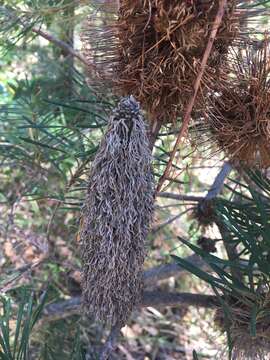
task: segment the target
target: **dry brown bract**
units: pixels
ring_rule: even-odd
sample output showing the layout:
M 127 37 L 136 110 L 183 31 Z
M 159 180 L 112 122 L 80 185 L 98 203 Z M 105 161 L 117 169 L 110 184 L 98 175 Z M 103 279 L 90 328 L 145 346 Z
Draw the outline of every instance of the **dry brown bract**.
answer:
M 269 295 L 264 295 L 256 295 L 256 308 L 254 302 L 250 299 L 245 299 L 245 301 L 237 300 L 235 298 L 231 298 L 228 302 L 227 306 L 228 314 L 227 318 L 224 317 L 224 313 L 222 309 L 217 309 L 215 316 L 215 324 L 225 333 L 229 328 L 232 345 L 233 354 L 232 358 L 238 360 L 269 360 L 270 348 L 270 321 L 269 314 L 270 308 Z
M 120 0 L 119 18 L 113 22 L 111 17 L 111 25 L 102 25 L 99 32 L 95 31 L 95 26 L 92 20 L 89 21 L 85 34 L 84 42 L 92 44 L 86 51 L 86 56 L 92 61 L 96 62 L 102 77 L 110 80 L 117 93 L 124 95 L 133 94 L 141 103 L 144 109 L 148 111 L 150 119 L 158 120 L 166 123 L 175 121 L 182 113 L 183 109 L 193 92 L 193 83 L 200 68 L 200 64 L 218 8 L 218 1 L 214 0 L 205 1 L 199 0 L 173 0 L 169 1 L 161 0 Z M 237 33 L 237 29 L 234 12 L 234 0 L 229 0 L 227 9 L 214 44 L 202 84 L 201 89 L 217 78 L 220 64 L 223 60 L 229 45 Z M 98 36 L 96 48 L 93 43 Z
M 269 59 L 270 51 L 269 40 L 247 46 L 242 52 L 236 52 L 232 53 L 231 66 L 228 72 L 228 81 L 222 84 L 219 94 L 212 97 L 212 106 L 208 114 L 208 120 L 212 134 L 218 145 L 232 161 L 248 166 L 257 166 L 261 168 L 266 168 L 270 166 L 270 64 Z
M 154 190 L 153 177 L 151 171 L 151 155 L 144 120 L 137 103 L 133 97 L 128 97 L 121 100 L 110 119 L 108 129 L 101 144 L 93 163 L 88 183 L 88 191 L 82 215 L 83 219 L 80 236 L 83 265 L 83 300 L 86 311 L 91 314 L 98 320 L 111 325 L 124 325 L 132 310 L 139 300 L 142 286 L 142 270 L 145 254 L 145 241 L 153 211 L 153 200 Z

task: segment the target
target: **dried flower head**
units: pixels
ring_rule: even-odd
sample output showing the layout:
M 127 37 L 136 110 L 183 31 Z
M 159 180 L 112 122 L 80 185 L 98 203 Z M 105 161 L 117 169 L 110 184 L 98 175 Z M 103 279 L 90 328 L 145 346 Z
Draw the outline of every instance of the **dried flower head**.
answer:
M 91 18 L 86 28 L 84 39 L 84 44 L 93 43 L 93 38 L 98 39 L 97 46 L 87 46 L 85 52 L 87 57 L 100 67 L 100 76 L 110 81 L 116 92 L 122 95 L 133 94 L 141 103 L 144 109 L 148 111 L 150 118 L 166 122 L 173 122 L 181 113 L 193 91 L 193 83 L 200 68 L 200 64 L 219 5 L 217 0 L 204 1 L 200 0 L 174 0 L 170 1 L 160 0 L 120 0 L 120 6 L 117 20 L 112 17 L 97 30 Z M 235 0 L 229 0 L 226 12 L 214 43 L 213 48 L 203 80 L 201 90 L 212 82 L 218 75 L 220 64 L 223 60 L 229 45 L 237 32 L 234 9 Z
M 132 96 L 122 99 L 110 118 L 108 128 L 92 165 L 88 183 L 88 191 L 82 214 L 83 219 L 80 237 L 83 266 L 83 277 L 82 281 L 84 306 L 87 312 L 92 314 L 98 320 L 111 325 L 124 325 L 132 310 L 139 300 L 142 287 L 142 270 L 145 254 L 145 242 L 153 212 L 154 186 L 151 168 L 151 154 L 144 119 L 140 111 L 139 105 Z
M 266 168 L 270 166 L 270 64 L 269 60 L 270 50 L 268 39 L 262 42 L 248 45 L 241 51 L 232 52 L 231 56 L 230 67 L 227 71 L 227 81 L 225 80 L 220 88 L 219 93 L 212 96 L 211 105 L 207 115 L 207 120 L 213 137 L 216 141 L 219 147 L 232 161 L 248 166 L 257 166 L 261 168 Z
M 205 228 L 214 224 L 217 219 L 216 213 L 215 210 L 215 205 L 213 201 L 211 200 L 204 200 L 200 202 L 199 202 L 192 215 L 194 219 L 198 221 L 199 226 L 201 226 Z
M 227 304 L 228 315 L 225 317 L 223 309 L 217 309 L 215 316 L 215 322 L 219 329 L 224 332 L 229 330 L 232 344 L 232 358 L 239 360 L 268 360 L 270 351 L 270 340 L 269 299 L 269 294 L 261 294 L 257 296 L 256 300 L 249 298 L 243 300 L 232 297 L 226 300 Z M 254 317 L 254 310 L 256 307 L 256 317 Z

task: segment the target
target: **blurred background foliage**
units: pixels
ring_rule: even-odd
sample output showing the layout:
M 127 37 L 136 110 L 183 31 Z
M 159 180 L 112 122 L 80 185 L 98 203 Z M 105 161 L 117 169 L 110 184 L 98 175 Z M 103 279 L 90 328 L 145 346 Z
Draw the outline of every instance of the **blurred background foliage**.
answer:
M 80 266 L 77 235 L 80 218 L 80 209 L 84 196 L 86 176 L 106 126 L 107 120 L 116 100 L 109 91 L 100 93 L 87 83 L 83 64 L 77 56 L 72 56 L 62 44 L 77 51 L 81 49 L 80 35 L 86 15 L 96 10 L 89 0 L 37 0 L 33 1 L 5 0 L 0 2 L 0 247 L 1 278 L 0 359 L 85 359 L 87 354 L 93 358 L 96 350 L 104 340 L 104 331 L 100 326 L 70 310 L 61 316 L 39 318 L 45 304 L 74 298 L 80 294 Z M 256 294 L 259 286 L 269 281 L 269 180 L 257 172 L 240 173 L 232 171 L 221 196 L 207 203 L 209 212 L 205 215 L 203 200 L 223 165 L 225 155 L 198 149 L 192 140 L 183 143 L 174 161 L 172 178 L 168 179 L 165 194 L 157 199 L 154 225 L 148 241 L 149 253 L 146 262 L 146 269 L 170 262 L 172 253 L 176 261 L 191 273 L 180 278 L 173 276 L 157 285 L 161 290 L 216 294 L 217 289 L 227 296 L 239 296 L 239 287 L 249 294 Z M 222 359 L 226 356 L 224 335 L 213 325 L 213 310 L 182 306 L 157 309 L 149 307 L 136 312 L 123 333 L 114 359 Z M 165 168 L 179 127 L 178 123 L 162 127 L 155 145 L 153 170 L 158 181 Z M 212 275 L 184 259 L 192 252 L 203 258 L 212 270 Z M 264 11 L 256 21 L 264 28 L 268 26 L 269 19 Z M 240 250 L 236 259 L 227 258 L 237 246 Z M 264 9 L 270 6 L 267 0 L 255 5 Z M 40 34 L 40 30 L 51 36 L 50 41 Z M 228 238 L 227 247 L 220 240 Z M 254 316 L 250 321 L 254 329 Z

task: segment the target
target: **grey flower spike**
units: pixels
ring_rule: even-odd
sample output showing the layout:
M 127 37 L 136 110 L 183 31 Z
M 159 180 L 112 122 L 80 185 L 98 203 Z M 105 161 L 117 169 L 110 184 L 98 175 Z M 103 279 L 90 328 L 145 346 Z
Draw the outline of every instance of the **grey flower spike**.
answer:
M 154 186 L 151 168 L 151 157 L 144 119 L 137 101 L 131 96 L 122 99 L 110 118 L 107 131 L 102 141 L 92 166 L 89 178 L 87 195 L 82 213 L 81 248 L 83 267 L 83 301 L 86 312 L 93 315 L 96 319 L 111 325 L 119 324 L 124 325 L 134 307 L 139 302 L 142 286 L 142 271 L 145 254 L 145 243 L 153 213 L 154 191 Z

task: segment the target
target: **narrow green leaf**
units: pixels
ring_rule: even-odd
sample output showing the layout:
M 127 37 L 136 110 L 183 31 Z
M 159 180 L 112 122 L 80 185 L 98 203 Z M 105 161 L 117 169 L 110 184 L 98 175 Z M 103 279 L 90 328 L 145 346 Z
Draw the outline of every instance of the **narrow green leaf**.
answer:
M 193 351 L 193 360 L 199 360 L 199 358 L 196 351 L 194 349 Z
M 48 148 L 52 150 L 62 152 L 62 153 L 67 154 L 67 152 L 61 149 L 57 148 L 54 147 L 47 144 L 41 143 L 41 142 L 30 139 L 31 138 L 20 137 L 20 139 L 26 142 L 42 147 Z
M 254 303 L 253 307 L 252 307 L 250 323 L 250 334 L 252 337 L 256 337 L 256 329 L 257 317 L 258 307 L 256 303 Z

